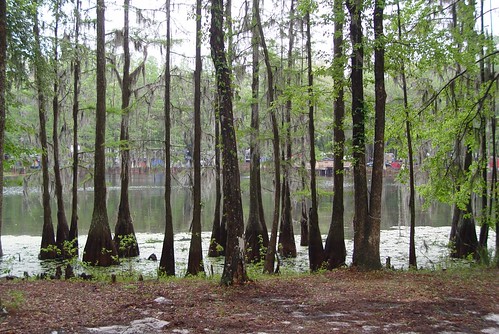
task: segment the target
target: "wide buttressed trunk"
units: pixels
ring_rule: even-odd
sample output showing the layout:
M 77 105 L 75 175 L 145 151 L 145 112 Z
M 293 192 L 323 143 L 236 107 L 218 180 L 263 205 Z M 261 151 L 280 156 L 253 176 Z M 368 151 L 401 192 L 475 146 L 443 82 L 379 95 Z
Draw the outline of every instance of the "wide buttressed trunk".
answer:
M 367 269 L 374 270 L 381 268 L 380 255 L 380 240 L 381 212 L 383 181 L 384 155 L 384 144 L 386 95 L 384 78 L 385 72 L 383 18 L 384 3 L 380 0 L 375 0 L 375 6 L 374 15 L 375 51 L 375 127 L 374 152 L 370 194 L 369 213 L 368 220 L 365 222 L 367 235 L 365 237 L 368 247 L 368 253 L 364 261 L 359 260 L 358 264 Z
M 48 145 L 46 129 L 46 98 L 44 90 L 44 77 L 43 73 L 46 67 L 46 63 L 41 52 L 40 36 L 38 20 L 38 13 L 36 10 L 34 14 L 35 24 L 34 28 L 35 42 L 35 77 L 37 93 L 39 113 L 39 133 L 42 152 L 41 157 L 42 179 L 42 192 L 43 214 L 43 225 L 41 247 L 39 257 L 41 259 L 52 259 L 58 256 L 56 249 L 55 237 L 51 214 L 51 210 L 49 184 L 50 182 L 48 162 Z
M 309 120 L 308 119 L 310 154 L 310 172 L 311 206 L 309 214 L 309 244 L 308 248 L 309 260 L 309 267 L 311 271 L 317 271 L 323 266 L 324 258 L 324 248 L 322 242 L 322 238 L 319 227 L 318 209 L 317 196 L 315 168 L 316 163 L 315 152 L 315 131 L 314 114 L 313 91 L 312 53 L 311 44 L 311 30 L 310 13 L 311 9 L 309 8 L 305 16 L 307 40 L 306 42 L 308 69 L 308 106 L 309 110 L 308 114 Z
M 122 84 L 121 88 L 122 94 L 122 104 L 121 102 L 122 113 L 120 131 L 121 153 L 121 169 L 120 173 L 121 183 L 120 201 L 115 233 L 114 242 L 118 252 L 119 257 L 135 257 L 139 255 L 139 249 L 134 230 L 130 209 L 128 187 L 129 189 L 130 169 L 130 145 L 129 126 L 131 90 L 130 65 L 129 34 L 129 12 L 130 0 L 124 0 L 124 18 L 123 41 L 124 58 Z
M 58 134 L 59 128 L 59 118 L 60 114 L 59 101 L 59 79 L 58 64 L 59 60 L 58 51 L 58 35 L 59 13 L 58 14 L 60 3 L 55 4 L 56 9 L 54 31 L 54 75 L 53 94 L 54 94 L 52 103 L 53 111 L 53 143 L 54 169 L 55 191 L 57 203 L 57 223 L 56 244 L 61 253 L 64 258 L 71 256 L 71 251 L 67 249 L 65 244 L 69 239 L 69 228 L 65 212 L 63 196 L 63 189 L 60 165 L 59 156 L 59 138 Z
M 105 141 L 106 119 L 106 82 L 105 69 L 106 65 L 105 54 L 105 7 L 104 0 L 97 0 L 97 70 L 96 87 L 97 93 L 96 116 L 96 128 L 94 166 L 94 206 L 90 228 L 83 256 L 83 261 L 98 266 L 108 266 L 117 263 L 117 251 L 114 243 L 111 237 L 107 212 L 106 201 L 105 166 Z
M 257 22 L 256 11 L 258 8 L 257 0 L 253 0 L 253 11 L 252 18 L 253 22 L 252 35 L 252 86 L 251 122 L 250 145 L 250 186 L 249 213 L 245 233 L 245 238 L 246 254 L 248 261 L 255 262 L 262 260 L 264 254 L 263 250 L 268 247 L 269 239 L 261 204 L 260 157 L 259 128 L 259 44 L 260 40 L 259 33 L 256 23 Z
M 466 208 L 462 209 L 457 206 L 457 204 L 454 210 L 453 223 L 455 230 L 454 235 L 451 235 L 451 242 L 454 242 L 454 247 L 451 252 L 451 256 L 457 258 L 465 258 L 469 256 L 477 256 L 478 239 L 476 233 L 476 227 L 473 214 L 473 209 L 471 195 L 467 199 Z M 470 146 L 467 146 L 464 161 L 464 172 L 469 173 L 473 158 L 472 154 L 472 150 Z
M 204 272 L 202 252 L 201 227 L 201 136 L 201 74 L 202 70 L 201 47 L 201 38 L 202 34 L 201 27 L 201 0 L 196 0 L 196 54 L 194 80 L 194 128 L 193 167 L 193 202 L 192 229 L 187 270 L 187 275 L 196 275 L 200 272 Z
M 291 117 L 292 103 L 291 98 L 287 99 L 285 109 L 285 127 L 286 131 L 285 148 L 285 152 L 283 152 L 283 157 L 285 162 L 283 166 L 284 175 L 282 183 L 282 213 L 279 240 L 279 253 L 284 257 L 297 257 L 296 245 L 294 235 L 292 214 L 290 182 L 291 174 L 292 145 L 291 130 Z M 289 71 L 286 80 L 288 86 L 292 85 L 293 68 L 294 62 L 293 56 L 294 40 L 294 26 L 295 22 L 294 17 L 294 0 L 291 0 L 289 13 L 290 19 L 288 33 L 289 38 L 288 49 L 288 62 L 287 66 Z
M 174 242 L 173 221 L 171 203 L 171 117 L 171 107 L 170 102 L 171 84 L 170 61 L 171 39 L 171 11 L 170 0 L 166 0 L 165 6 L 166 14 L 166 44 L 165 69 L 164 111 L 165 143 L 165 192 L 164 196 L 165 204 L 165 232 L 159 268 L 159 273 L 171 276 L 175 276 Z
M 334 59 L 333 63 L 334 69 L 334 86 L 337 87 L 337 94 L 334 103 L 334 126 L 333 130 L 334 142 L 334 190 L 331 222 L 325 246 L 325 253 L 328 270 L 340 267 L 345 264 L 346 254 L 346 250 L 344 236 L 344 165 L 343 161 L 345 140 L 344 123 L 345 112 L 344 93 L 345 78 L 343 73 L 345 66 L 343 54 L 343 47 L 344 43 L 343 38 L 344 9 L 342 0 L 335 0 L 334 5 L 335 24 L 334 45 Z
M 224 43 L 223 20 L 223 0 L 211 0 L 211 17 L 210 38 L 211 52 L 216 72 L 217 84 L 217 90 L 220 100 L 220 113 L 222 140 L 222 156 L 224 183 L 223 181 L 224 210 L 223 214 L 226 220 L 227 236 L 225 260 L 221 283 L 225 285 L 239 284 L 248 280 L 246 272 L 243 235 L 244 229 L 243 216 L 240 189 L 240 177 L 238 164 L 236 139 L 233 120 L 232 101 L 231 76 L 227 61 Z
M 279 240 L 279 253 L 282 257 L 289 258 L 293 258 L 297 256 L 296 244 L 295 242 L 293 224 L 292 214 L 291 199 L 289 177 L 289 169 L 285 174 L 283 182 L 282 193 L 283 193 L 282 200 L 282 213 L 280 229 Z

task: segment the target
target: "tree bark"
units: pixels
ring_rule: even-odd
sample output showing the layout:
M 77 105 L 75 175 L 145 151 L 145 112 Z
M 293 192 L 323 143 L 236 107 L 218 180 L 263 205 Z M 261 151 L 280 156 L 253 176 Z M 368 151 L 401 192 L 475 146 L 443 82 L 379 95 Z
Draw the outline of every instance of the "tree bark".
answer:
M 351 18 L 350 27 L 351 42 L 354 50 L 351 57 L 352 71 L 351 75 L 352 97 L 352 122 L 353 126 L 352 137 L 353 148 L 354 198 L 354 236 L 353 265 L 365 270 L 377 269 L 381 267 L 379 256 L 379 239 L 375 236 L 380 232 L 373 228 L 372 223 L 379 224 L 369 218 L 369 203 L 367 191 L 367 182 L 365 158 L 365 125 L 367 108 L 364 101 L 363 78 L 363 64 L 364 52 L 362 26 L 362 2 L 358 0 L 348 0 L 347 5 Z M 379 154 L 379 145 L 384 145 L 375 137 L 375 145 L 378 145 L 378 155 L 375 154 L 375 164 L 373 168 L 373 180 L 375 187 L 379 187 L 377 176 L 374 175 L 380 172 L 374 170 L 379 168 L 380 159 Z M 381 196 L 381 189 L 374 189 L 380 193 L 371 195 L 375 197 L 370 203 L 378 201 L 377 196 Z M 372 213 L 376 215 L 374 219 L 379 219 L 379 214 L 376 207 Z M 376 122 L 380 121 L 376 115 Z
M 476 258 L 478 243 L 476 232 L 476 227 L 474 219 L 471 195 L 469 197 L 464 210 L 457 208 L 459 215 L 456 223 L 455 242 L 455 250 L 450 255 L 457 258 L 465 258 L 471 255 Z M 472 148 L 467 144 L 464 162 L 464 172 L 469 173 L 473 158 L 472 153 Z
M 308 114 L 309 118 L 308 123 L 308 128 L 310 144 L 310 174 L 311 205 L 309 215 L 309 244 L 308 248 L 309 260 L 309 267 L 312 272 L 322 268 L 325 257 L 319 225 L 318 213 L 317 194 L 316 176 L 315 139 L 315 134 L 314 111 L 312 58 L 311 41 L 311 30 L 310 13 L 311 9 L 309 8 L 305 14 L 306 32 L 307 39 L 306 43 L 308 70 Z
M 6 87 L 6 52 L 7 48 L 6 11 L 6 0 L 0 0 L 0 259 L 3 255 L 3 251 L 1 239 L 2 235 L 3 211 L 3 198 L 4 176 L 4 170 L 3 165 L 4 157 L 5 135 L 6 107 L 5 99 Z
M 194 173 L 193 177 L 194 181 L 193 188 L 193 202 L 192 229 L 187 270 L 187 275 L 196 275 L 200 272 L 204 272 L 202 253 L 201 232 L 201 157 L 200 153 L 201 147 L 201 73 L 202 69 L 201 50 L 201 39 L 202 35 L 201 24 L 201 0 L 196 0 L 196 54 L 194 80 L 194 128 L 193 169 Z
M 296 257 L 297 255 L 296 245 L 294 235 L 292 214 L 291 201 L 290 180 L 290 176 L 292 153 L 291 124 L 291 117 L 292 103 L 291 98 L 288 98 L 286 102 L 285 111 L 285 124 L 286 132 L 285 149 L 283 171 L 282 192 L 283 196 L 282 207 L 282 215 L 279 239 L 279 253 L 284 257 Z M 292 71 L 294 63 L 293 55 L 294 43 L 294 29 L 295 17 L 294 0 L 291 0 L 289 16 L 290 16 L 289 27 L 288 61 L 287 66 L 289 72 L 286 79 L 286 83 L 288 87 L 292 85 Z
M 488 215 L 487 204 L 488 199 L 487 194 L 487 165 L 488 161 L 487 148 L 487 118 L 482 111 L 481 120 L 481 147 L 482 169 L 482 181 L 484 185 L 482 196 L 482 221 L 479 238 L 479 256 L 487 256 L 487 243 L 489 232 L 489 222 L 491 217 Z M 485 57 L 484 46 L 482 45 L 480 49 L 480 53 L 481 59 L 479 63 L 480 65 L 480 81 L 482 85 L 486 83 L 487 79 L 484 55 Z M 482 38 L 485 38 L 484 31 L 484 0 L 481 0 L 480 12 L 481 20 L 481 29 L 480 33 Z M 491 118 L 495 120 L 495 116 Z M 491 192 L 491 197 L 493 196 Z
M 66 258 L 71 255 L 66 253 L 69 251 L 65 246 L 65 242 L 69 240 L 69 228 L 64 208 L 63 189 L 59 157 L 59 117 L 60 113 L 59 108 L 59 80 L 58 65 L 59 61 L 58 50 L 58 37 L 59 13 L 60 1 L 57 1 L 54 5 L 55 12 L 54 41 L 54 57 L 53 62 L 54 66 L 53 102 L 52 100 L 53 114 L 53 132 L 52 136 L 53 142 L 54 169 L 55 191 L 57 206 L 57 223 L 56 244 L 63 258 Z
M 73 128 L 73 146 L 72 187 L 72 195 L 71 218 L 70 228 L 68 238 L 71 243 L 71 251 L 73 256 L 77 257 L 79 253 L 78 238 L 78 165 L 79 161 L 78 138 L 78 133 L 79 95 L 80 73 L 79 37 L 81 0 L 76 0 L 76 9 L 75 13 L 76 17 L 75 30 L 75 53 L 73 69 L 74 73 L 73 84 L 73 104 L 72 108 Z
M 210 244 L 208 254 L 209 257 L 216 257 L 225 255 L 225 244 L 223 236 L 227 232 L 222 228 L 221 215 L 221 174 L 220 151 L 220 125 L 218 95 L 216 93 L 215 102 L 215 118 L 214 122 L 215 132 L 215 202 L 214 215 L 212 227 L 212 232 L 210 240 Z
M 477 257 L 478 240 L 477 239 L 475 225 L 471 191 L 467 189 L 462 190 L 462 184 L 458 183 L 457 192 L 466 191 L 466 200 L 465 207 L 456 206 L 452 223 L 450 242 L 454 242 L 455 247 L 451 252 L 451 257 L 465 258 L 471 255 L 475 258 Z M 461 154 L 456 153 L 456 164 L 459 166 L 460 176 L 466 176 L 471 174 L 471 167 L 473 160 L 473 150 L 471 144 L 460 138 L 456 138 L 455 149 L 458 153 L 461 147 L 465 148 L 464 157 L 464 164 L 461 160 Z M 454 39 L 457 50 L 462 50 L 466 41 L 461 38 L 462 31 L 466 28 L 473 31 L 473 25 L 465 20 L 458 21 L 458 3 L 451 4 L 452 16 L 452 25 L 453 33 L 460 36 Z M 465 91 L 457 91 L 456 82 L 453 81 L 449 86 L 450 93 L 449 100 L 456 114 L 462 111 L 462 107 L 458 98 L 458 94 L 465 94 L 471 90 L 469 81 L 463 84 L 467 86 Z M 467 124 L 463 130 L 464 135 L 471 136 L 472 129 Z M 456 73 L 461 73 L 461 62 L 456 62 Z M 461 5 L 466 6 L 466 4 Z
M 325 253 L 327 264 L 327 268 L 331 270 L 339 267 L 345 265 L 346 255 L 346 250 L 344 232 L 344 163 L 343 163 L 345 140 L 344 122 L 345 114 L 344 89 L 345 82 L 344 73 L 345 66 L 344 57 L 344 42 L 343 37 L 344 15 L 344 9 L 342 0 L 335 0 L 334 5 L 334 15 L 335 19 L 334 34 L 334 47 L 333 74 L 334 86 L 337 94 L 334 101 L 334 141 L 333 145 L 334 149 L 334 169 L 333 167 L 334 189 L 331 223 L 325 246 Z
M 264 272 L 269 273 L 273 273 L 276 254 L 277 239 L 280 211 L 281 190 L 280 183 L 280 146 L 279 133 L 276 115 L 276 111 L 273 105 L 274 99 L 274 82 L 272 68 L 270 62 L 270 58 L 266 43 L 260 16 L 259 6 L 259 2 L 254 2 L 258 6 L 255 11 L 257 25 L 260 37 L 260 41 L 264 56 L 264 60 L 266 65 L 268 86 L 268 100 L 270 111 L 272 129 L 273 137 L 272 141 L 273 145 L 274 169 L 274 183 L 275 187 L 274 196 L 274 207 L 273 220 L 270 239 L 264 263 Z
M 129 128 L 131 88 L 130 65 L 129 32 L 129 14 L 130 0 L 124 0 L 124 17 L 123 40 L 124 61 L 122 83 L 121 87 L 122 95 L 121 107 L 122 111 L 120 130 L 120 141 L 121 163 L 120 177 L 121 181 L 119 210 L 118 211 L 117 222 L 115 228 L 114 242 L 120 258 L 135 257 L 140 254 L 138 245 L 135 234 L 131 216 L 129 198 L 130 162 L 130 143 Z
M 255 262 L 259 262 L 263 257 L 263 249 L 267 248 L 269 243 L 269 239 L 264 216 L 263 215 L 263 208 L 259 207 L 262 203 L 261 198 L 260 162 L 259 123 L 259 63 L 260 59 L 259 54 L 259 47 L 260 39 L 257 21 L 258 0 L 253 0 L 252 17 L 252 83 L 251 87 L 252 91 L 251 116 L 250 151 L 250 187 L 249 210 L 248 221 L 246 226 L 245 235 L 246 254 L 248 261 Z
M 44 91 L 44 77 L 43 72 L 46 66 L 41 50 L 39 26 L 38 19 L 38 10 L 37 7 L 34 14 L 35 56 L 35 78 L 38 97 L 39 119 L 39 131 L 42 154 L 41 158 L 42 178 L 42 192 L 43 214 L 43 226 L 41 246 L 39 257 L 41 260 L 57 258 L 54 230 L 52 222 L 49 186 L 50 180 L 49 176 L 48 155 L 48 146 L 46 128 L 46 97 Z
M 117 251 L 114 243 L 111 237 L 107 212 L 106 199 L 105 166 L 105 142 L 106 120 L 106 78 L 105 39 L 105 5 L 104 0 L 97 0 L 96 10 L 97 14 L 97 69 L 96 88 L 97 92 L 96 113 L 96 130 L 94 164 L 94 207 L 88 236 L 83 255 L 83 261 L 98 266 L 109 266 L 116 263 Z
M 211 0 L 211 18 L 210 37 L 211 53 L 216 73 L 217 89 L 220 100 L 220 113 L 222 140 L 222 155 L 224 179 L 223 185 L 224 191 L 224 215 L 227 225 L 227 238 L 224 268 L 220 284 L 227 285 L 245 283 L 248 279 L 246 271 L 243 234 L 244 227 L 240 187 L 240 178 L 237 154 L 237 146 L 234 125 L 232 106 L 232 88 L 231 75 L 226 56 L 224 41 L 223 20 L 223 0 Z
M 403 101 L 406 119 L 406 131 L 409 165 L 409 183 L 410 191 L 409 200 L 410 222 L 409 260 L 409 267 L 416 269 L 417 267 L 417 263 L 415 245 L 415 187 L 414 168 L 413 149 L 410 117 L 409 113 L 408 96 L 408 92 L 406 79 L 405 64 L 402 60 L 400 72 L 402 81 L 403 97 Z M 400 17 L 400 6 L 397 0 L 397 10 L 398 32 L 398 39 L 402 44 L 402 27 Z
M 367 269 L 376 270 L 381 268 L 380 255 L 381 206 L 382 202 L 383 180 L 385 134 L 385 120 L 386 98 L 385 82 L 384 78 L 385 74 L 385 40 L 383 30 L 383 20 L 384 2 L 381 0 L 375 0 L 374 19 L 373 17 L 374 24 L 375 46 L 374 50 L 375 64 L 375 122 L 374 151 L 368 221 L 366 221 L 366 232 L 365 239 L 367 250 L 364 260 L 359 261 Z M 365 174 L 365 163 L 363 169 Z
M 174 240 L 173 223 L 171 200 L 171 105 L 170 101 L 171 87 L 170 61 L 171 45 L 171 7 L 170 0 L 166 0 L 165 6 L 166 14 L 166 45 L 165 68 L 164 112 L 165 140 L 165 193 L 164 197 L 165 203 L 165 232 L 159 268 L 159 273 L 169 276 L 175 276 Z

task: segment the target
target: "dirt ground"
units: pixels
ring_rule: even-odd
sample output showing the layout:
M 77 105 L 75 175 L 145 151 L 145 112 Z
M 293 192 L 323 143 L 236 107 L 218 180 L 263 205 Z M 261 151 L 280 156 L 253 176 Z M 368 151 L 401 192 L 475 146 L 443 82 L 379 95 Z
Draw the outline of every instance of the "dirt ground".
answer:
M 263 278 L 241 286 L 219 287 L 218 281 L 207 279 L 177 279 L 161 281 L 125 282 L 97 282 L 77 280 L 36 280 L 0 281 L 0 333 L 224 333 L 435 333 L 499 333 L 499 270 L 481 269 L 424 273 L 396 272 L 388 271 L 365 273 L 348 269 L 311 275 Z M 145 319 L 141 327 L 135 326 L 140 319 Z

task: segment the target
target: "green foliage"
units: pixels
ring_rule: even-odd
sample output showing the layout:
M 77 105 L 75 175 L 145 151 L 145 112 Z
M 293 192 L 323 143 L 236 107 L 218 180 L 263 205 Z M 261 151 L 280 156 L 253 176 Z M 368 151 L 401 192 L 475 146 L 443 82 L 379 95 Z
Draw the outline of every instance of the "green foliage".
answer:
M 213 237 L 210 241 L 210 243 L 211 245 L 216 244 L 216 252 L 223 252 L 224 248 L 223 246 L 216 242 L 216 241 Z M 211 249 L 211 246 L 210 247 Z

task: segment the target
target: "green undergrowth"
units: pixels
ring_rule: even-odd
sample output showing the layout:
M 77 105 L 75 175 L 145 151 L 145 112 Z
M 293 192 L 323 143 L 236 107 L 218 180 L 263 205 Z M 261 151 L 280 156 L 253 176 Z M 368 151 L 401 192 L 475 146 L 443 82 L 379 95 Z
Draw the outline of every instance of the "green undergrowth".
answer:
M 351 267 L 346 267 L 330 271 L 323 269 L 316 272 L 300 272 L 287 268 L 281 268 L 278 273 L 268 274 L 263 274 L 263 263 L 247 264 L 247 274 L 250 281 L 255 282 L 276 279 L 288 279 L 335 275 L 345 273 L 349 276 L 361 279 L 383 279 L 388 276 L 407 275 L 435 275 L 443 278 L 448 277 L 454 279 L 465 280 L 483 276 L 495 276 L 499 272 L 495 264 L 484 265 L 471 260 L 454 260 L 450 259 L 431 269 L 412 269 L 404 270 L 384 269 L 376 271 L 361 271 Z M 106 283 L 119 283 L 132 284 L 140 281 L 165 283 L 172 282 L 183 282 L 187 283 L 201 281 L 220 284 L 221 273 L 214 273 L 212 269 L 194 276 L 186 276 L 184 272 L 177 272 L 177 276 L 156 275 L 152 273 L 146 274 L 134 269 L 133 260 L 129 260 L 131 265 L 112 271 L 108 268 L 92 266 L 81 262 L 72 262 L 71 264 L 75 272 L 85 272 L 84 276 L 77 274 L 68 281 L 88 281 Z M 28 278 L 17 278 L 13 281 L 28 280 L 37 280 L 41 277 L 32 276 Z M 54 279 L 53 275 L 47 275 L 46 279 Z M 60 279 L 64 281 L 64 273 Z M 66 262 L 62 269 L 63 273 Z

